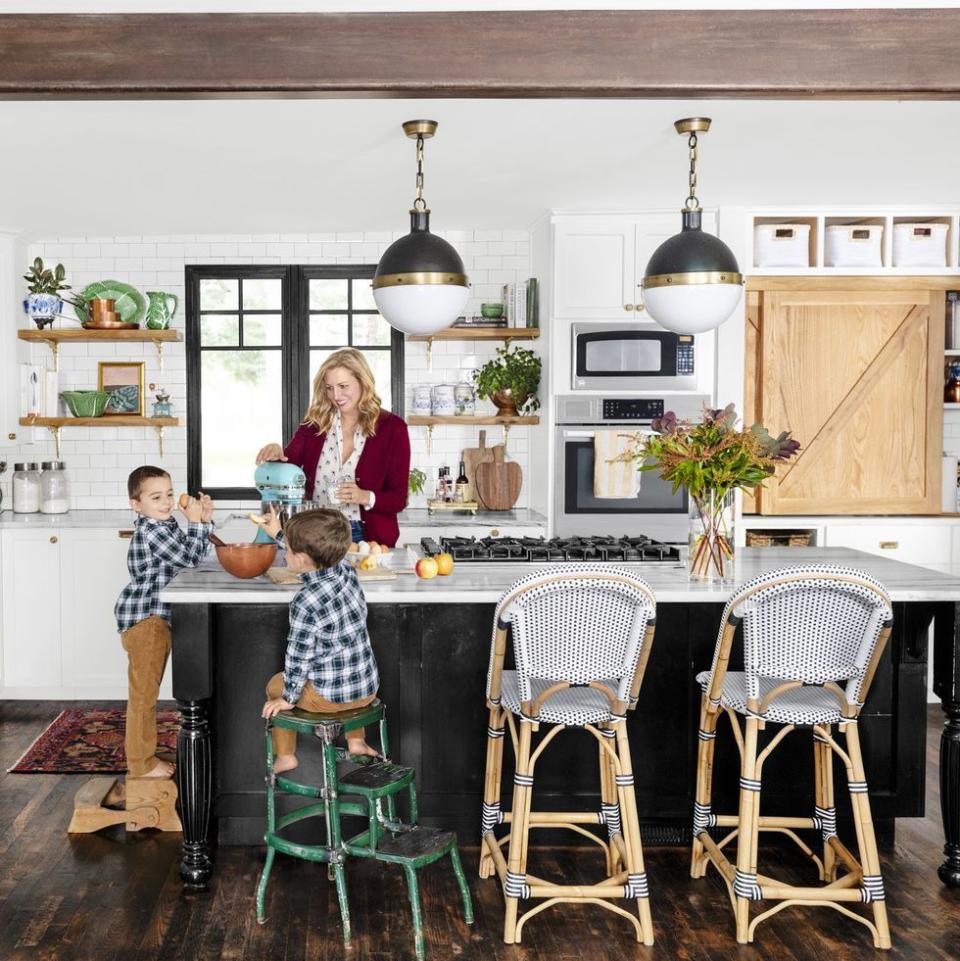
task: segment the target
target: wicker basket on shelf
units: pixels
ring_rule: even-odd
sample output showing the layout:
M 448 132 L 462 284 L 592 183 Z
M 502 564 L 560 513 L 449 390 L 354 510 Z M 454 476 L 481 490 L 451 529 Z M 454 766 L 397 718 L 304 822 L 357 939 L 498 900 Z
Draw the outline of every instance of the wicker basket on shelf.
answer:
M 812 538 L 812 531 L 788 530 L 771 530 L 767 531 L 746 531 L 746 547 L 759 547 L 782 546 L 797 547 L 810 546 Z

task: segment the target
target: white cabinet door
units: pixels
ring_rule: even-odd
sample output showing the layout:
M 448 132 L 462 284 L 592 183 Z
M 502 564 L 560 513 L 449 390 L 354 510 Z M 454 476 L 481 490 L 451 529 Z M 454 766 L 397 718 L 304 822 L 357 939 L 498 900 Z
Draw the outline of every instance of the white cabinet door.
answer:
M 0 535 L 2 554 L 2 604 L 4 684 L 6 688 L 35 688 L 56 689 L 62 685 L 60 595 L 60 557 L 62 549 L 60 530 L 47 528 L 42 530 L 4 530 Z
M 61 627 L 64 685 L 76 691 L 76 696 L 84 696 L 86 688 L 90 696 L 122 696 L 127 687 L 127 658 L 122 646 L 113 612 L 118 595 L 129 579 L 125 561 L 130 540 L 120 537 L 118 529 L 64 529 L 61 540 Z
M 883 525 L 831 524 L 826 527 L 826 545 L 847 547 L 911 564 L 939 568 L 951 562 L 953 532 L 952 525 L 887 524 Z
M 623 320 L 635 316 L 635 305 L 641 301 L 635 275 L 635 222 L 632 218 L 602 217 L 579 217 L 557 222 L 555 234 L 555 317 L 577 319 Z

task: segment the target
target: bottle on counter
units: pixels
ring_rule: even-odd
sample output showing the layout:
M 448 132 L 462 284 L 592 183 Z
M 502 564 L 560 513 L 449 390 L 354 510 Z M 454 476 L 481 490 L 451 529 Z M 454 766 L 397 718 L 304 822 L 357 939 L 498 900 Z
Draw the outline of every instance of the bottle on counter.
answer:
M 36 463 L 16 463 L 12 480 L 13 496 L 13 512 L 18 513 L 32 513 L 39 512 L 41 501 L 41 488 L 40 475 Z
M 444 501 L 448 500 L 449 476 L 448 477 L 449 468 L 441 466 L 438 470 L 438 478 L 436 492 L 437 500 Z
M 948 403 L 960 403 L 960 363 L 956 362 L 949 364 L 949 372 L 947 381 L 944 390 L 944 401 Z
M 459 474 L 456 480 L 455 487 L 455 500 L 460 503 L 464 503 L 467 499 L 467 493 L 469 486 L 469 481 L 465 472 L 465 462 L 461 460 L 459 466 Z
M 40 512 L 46 514 L 61 514 L 69 511 L 69 488 L 67 476 L 65 472 L 65 463 L 61 461 L 51 461 L 42 463 L 43 471 L 40 475 L 41 496 L 40 501 Z

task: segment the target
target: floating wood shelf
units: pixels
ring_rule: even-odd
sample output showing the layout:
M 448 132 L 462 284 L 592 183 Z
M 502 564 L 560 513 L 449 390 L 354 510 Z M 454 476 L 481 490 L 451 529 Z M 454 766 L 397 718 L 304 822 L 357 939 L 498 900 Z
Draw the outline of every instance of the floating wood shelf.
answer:
M 430 342 L 434 340 L 524 340 L 535 339 L 540 336 L 540 328 L 531 328 L 495 326 L 479 326 L 475 327 L 450 327 L 431 335 L 410 335 L 408 340 L 418 342 Z
M 154 343 L 157 350 L 160 370 L 163 371 L 163 347 L 165 343 L 183 341 L 182 332 L 174 329 L 156 330 L 145 328 L 132 329 L 96 330 L 83 328 L 57 329 L 21 329 L 17 331 L 18 339 L 31 342 L 44 342 L 51 348 L 54 360 L 54 369 L 59 371 L 59 348 L 62 343 L 98 342 Z
M 35 427 L 45 427 L 53 434 L 56 445 L 57 459 L 60 459 L 60 434 L 62 427 L 67 426 L 112 428 L 117 427 L 151 427 L 157 432 L 160 456 L 163 457 L 163 430 L 168 427 L 176 427 L 180 425 L 179 417 L 147 417 L 131 415 L 104 415 L 99 417 L 41 417 L 33 416 L 19 418 L 20 426 Z

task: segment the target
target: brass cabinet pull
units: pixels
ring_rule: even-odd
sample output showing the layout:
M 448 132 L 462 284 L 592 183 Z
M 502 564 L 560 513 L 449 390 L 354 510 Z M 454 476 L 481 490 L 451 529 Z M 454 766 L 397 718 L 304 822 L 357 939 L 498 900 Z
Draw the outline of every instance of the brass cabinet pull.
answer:
M 623 308 L 627 311 L 633 311 L 634 309 L 634 305 L 632 304 L 625 304 Z
M 637 312 L 645 311 L 645 307 L 642 303 L 634 305 Z
M 880 541 L 879 544 L 880 549 L 896 549 L 900 546 L 898 541 Z
M 54 544 L 58 543 L 58 537 L 56 536 L 52 536 L 48 539 L 51 544 Z
M 124 539 L 130 539 L 133 537 L 134 533 L 133 529 L 127 529 L 125 530 L 118 530 L 118 534 L 119 538 Z
M 496 537 L 500 536 L 500 532 L 499 529 L 492 529 L 490 535 L 492 537 Z
M 16 439 L 17 435 L 15 432 L 11 432 L 9 433 L 8 434 L 8 439 L 12 441 Z

